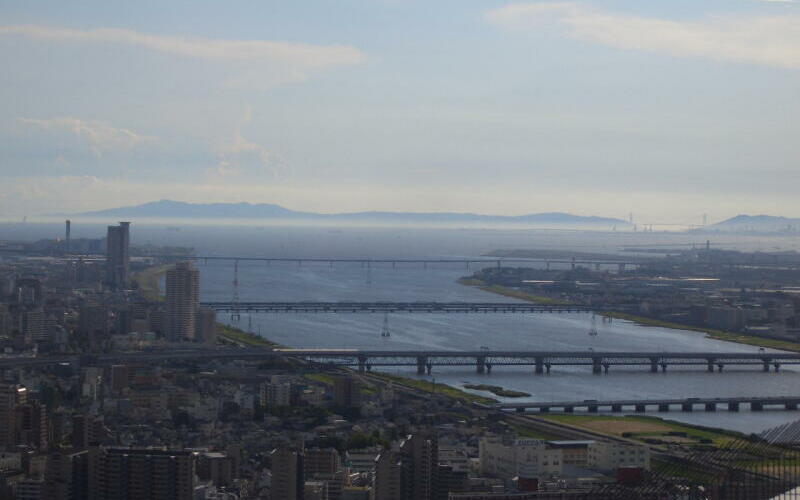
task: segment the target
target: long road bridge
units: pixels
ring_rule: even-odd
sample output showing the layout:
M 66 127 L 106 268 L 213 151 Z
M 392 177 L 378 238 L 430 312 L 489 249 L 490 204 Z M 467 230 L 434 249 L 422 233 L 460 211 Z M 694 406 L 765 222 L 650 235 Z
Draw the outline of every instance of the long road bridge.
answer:
M 496 351 L 490 350 L 468 351 L 394 351 L 304 350 L 284 349 L 277 351 L 322 364 L 354 367 L 363 372 L 379 367 L 415 366 L 418 374 L 431 374 L 433 366 L 474 366 L 477 373 L 491 373 L 494 366 L 532 366 L 535 374 L 549 374 L 552 368 L 558 366 L 588 366 L 594 374 L 608 373 L 612 366 L 644 366 L 651 372 L 666 371 L 669 366 L 691 367 L 700 366 L 711 372 L 722 372 L 725 366 L 758 366 L 765 372 L 773 368 L 777 372 L 782 365 L 800 365 L 800 353 L 769 353 L 760 351 L 756 353 L 694 352 L 609 352 L 593 351 Z
M 650 409 L 655 409 L 660 412 L 666 412 L 677 408 L 685 412 L 691 412 L 698 406 L 708 412 L 716 411 L 719 405 L 724 405 L 728 411 L 735 412 L 739 411 L 742 405 L 747 405 L 751 411 L 762 411 L 768 407 L 778 408 L 788 410 L 797 410 L 800 403 L 800 396 L 780 396 L 778 397 L 736 397 L 714 398 L 679 398 L 632 400 L 601 400 L 537 402 L 500 403 L 492 405 L 480 405 L 484 407 L 501 410 L 513 410 L 521 413 L 531 409 L 545 414 L 554 411 L 560 411 L 564 413 L 572 413 L 577 409 L 592 413 L 600 411 L 620 412 L 627 411 L 644 412 Z
M 599 309 L 579 305 L 539 304 L 524 302 L 381 302 L 307 302 L 204 302 L 200 306 L 221 312 L 234 313 L 357 313 L 472 313 L 562 313 L 587 312 Z
M 421 350 L 417 351 L 337 349 L 304 349 L 232 348 L 228 349 L 180 349 L 81 356 L 32 357 L 22 358 L 0 358 L 0 368 L 66 363 L 73 364 L 97 364 L 150 363 L 207 360 L 267 360 L 285 358 L 297 358 L 317 366 L 351 367 L 363 372 L 382 367 L 415 367 L 418 374 L 430 374 L 434 366 L 473 366 L 477 373 L 490 373 L 496 366 L 531 366 L 535 374 L 549 374 L 554 366 L 587 366 L 595 374 L 607 373 L 611 367 L 643 366 L 653 372 L 666 372 L 668 367 L 705 367 L 708 372 L 722 372 L 725 366 L 754 366 L 764 371 L 779 370 L 783 365 L 800 365 L 800 353 L 772 352 L 638 352 L 566 351 L 500 351 L 488 350 L 464 351 Z
M 311 258 L 299 257 L 217 256 L 154 255 L 150 257 L 172 260 L 193 260 L 206 263 L 212 261 L 254 262 L 277 263 L 289 263 L 301 266 L 305 264 L 317 264 L 332 266 L 337 263 L 352 264 L 358 264 L 367 268 L 380 265 L 389 266 L 396 268 L 400 265 L 414 264 L 426 267 L 433 264 L 462 264 L 466 267 L 473 265 L 493 265 L 500 268 L 505 264 L 534 264 L 543 265 L 549 269 L 551 265 L 568 265 L 574 268 L 578 266 L 617 266 L 621 271 L 628 267 L 636 267 L 646 263 L 647 259 L 602 259 L 580 258 L 524 258 L 502 257 L 460 258 L 341 258 L 323 257 Z

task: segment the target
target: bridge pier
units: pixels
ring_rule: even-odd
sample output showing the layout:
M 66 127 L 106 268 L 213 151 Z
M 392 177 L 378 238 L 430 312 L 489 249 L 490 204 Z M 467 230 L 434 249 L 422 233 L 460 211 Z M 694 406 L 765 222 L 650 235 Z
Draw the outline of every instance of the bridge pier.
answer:
M 597 413 L 598 411 L 598 405 L 588 405 L 587 409 L 589 413 Z
M 545 364 L 546 374 L 548 374 L 549 375 L 551 371 L 551 363 L 547 363 Z
M 667 369 L 667 363 L 663 363 L 663 361 L 660 366 L 661 366 L 662 373 L 665 373 Z
M 536 357 L 534 361 L 535 361 L 535 374 L 543 374 L 544 370 L 544 358 L 540 357 Z
M 774 363 L 775 372 L 777 373 L 779 370 L 781 365 L 779 364 L 781 363 Z
M 614 412 L 621 412 L 622 410 L 622 405 L 618 404 L 612 404 L 611 407 L 611 411 Z
M 603 365 L 604 373 L 607 374 L 609 373 L 610 363 L 606 362 L 607 363 L 603 363 Z
M 540 413 L 548 413 L 550 409 L 550 408 L 546 406 L 543 406 L 539 408 Z
M 418 356 L 416 362 L 417 360 L 417 374 L 420 375 L 424 375 L 425 373 L 425 367 L 427 363 L 427 359 L 426 357 Z
M 638 412 L 645 412 L 646 410 L 646 406 L 642 404 L 639 404 L 635 405 L 635 411 Z
M 658 373 L 659 359 L 651 356 L 650 360 L 651 364 L 650 365 L 650 369 L 651 373 Z
M 574 407 L 572 406 L 565 406 L 563 409 L 565 413 L 573 413 L 574 411 Z
M 483 356 L 481 356 L 476 358 L 476 373 L 480 374 L 484 374 L 486 370 L 486 358 Z
M 359 373 L 364 373 L 366 370 L 366 363 L 367 359 L 364 355 L 359 355 L 358 358 L 358 369 Z
M 593 359 L 592 357 L 592 373 L 595 374 L 601 374 L 602 372 L 602 358 L 598 357 L 594 357 Z
M 728 411 L 733 412 L 738 412 L 740 408 L 740 403 L 738 402 L 732 402 L 728 403 Z
M 788 410 L 797 410 L 798 408 L 798 404 L 793 402 L 789 402 L 785 403 L 785 409 Z
M 707 370 L 709 373 L 713 373 L 714 371 L 714 365 L 715 359 L 713 358 L 707 358 Z
M 751 411 L 763 411 L 763 403 L 756 401 L 752 402 L 751 403 Z
M 670 404 L 659 404 L 658 407 L 658 411 L 661 412 L 668 412 L 670 408 L 669 405 Z
M 771 361 L 772 360 L 764 358 L 766 359 L 763 359 L 763 371 L 765 372 L 769 372 L 770 368 L 770 363 Z
M 708 412 L 715 412 L 716 410 L 716 403 L 710 402 L 705 404 L 705 411 Z
M 431 375 L 432 371 L 432 364 L 428 363 L 427 365 L 426 363 L 426 371 L 427 375 Z
M 693 404 L 691 403 L 682 403 L 681 406 L 682 411 L 687 412 L 692 412 L 693 410 Z
M 718 363 L 717 365 L 718 369 L 719 370 L 717 371 L 721 373 L 723 371 L 724 365 L 723 363 Z

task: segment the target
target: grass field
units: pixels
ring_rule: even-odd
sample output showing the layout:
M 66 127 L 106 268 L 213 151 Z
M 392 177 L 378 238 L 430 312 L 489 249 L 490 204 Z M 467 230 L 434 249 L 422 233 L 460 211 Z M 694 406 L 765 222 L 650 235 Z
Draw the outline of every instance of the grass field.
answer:
M 492 293 L 528 301 L 536 304 L 557 305 L 566 305 L 568 302 L 544 296 L 537 295 L 522 291 L 498 285 L 487 285 L 481 280 L 470 278 L 462 278 L 457 281 L 463 285 L 476 287 L 482 290 Z
M 610 435 L 638 440 L 651 439 L 655 438 L 667 442 L 693 444 L 698 444 L 705 441 L 716 446 L 723 446 L 733 440 L 742 439 L 742 435 L 729 431 L 699 427 L 654 417 L 643 416 L 569 415 L 537 415 L 542 418 L 555 422 L 567 424 Z
M 393 383 L 428 392 L 434 392 L 438 394 L 442 394 L 452 398 L 467 402 L 476 402 L 486 404 L 496 403 L 496 400 L 480 396 L 466 392 L 445 384 L 433 384 L 426 380 L 413 379 L 376 372 L 372 372 L 371 375 Z
M 279 345 L 255 334 L 249 333 L 237 328 L 221 323 L 217 323 L 217 328 L 218 336 L 220 336 L 237 343 L 249 346 L 272 347 L 280 347 Z
M 518 397 L 528 397 L 532 395 L 525 392 L 506 389 L 502 387 L 498 386 L 483 384 L 466 384 L 463 386 L 467 389 L 489 392 L 501 397 L 517 398 Z

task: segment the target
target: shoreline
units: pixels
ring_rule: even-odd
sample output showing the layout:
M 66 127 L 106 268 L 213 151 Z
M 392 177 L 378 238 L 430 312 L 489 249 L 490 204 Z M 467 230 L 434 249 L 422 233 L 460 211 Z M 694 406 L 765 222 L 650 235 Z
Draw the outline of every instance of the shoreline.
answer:
M 760 337 L 713 329 L 680 324 L 627 313 L 615 312 L 602 313 L 603 316 L 629 321 L 644 327 L 655 327 L 704 333 L 707 338 L 740 344 L 796 352 L 800 352 L 800 343 L 772 338 Z M 488 285 L 480 280 L 468 278 L 461 278 L 456 281 L 461 285 L 474 287 L 487 292 L 528 301 L 536 304 L 567 305 L 569 302 L 542 296 L 531 294 L 499 285 Z

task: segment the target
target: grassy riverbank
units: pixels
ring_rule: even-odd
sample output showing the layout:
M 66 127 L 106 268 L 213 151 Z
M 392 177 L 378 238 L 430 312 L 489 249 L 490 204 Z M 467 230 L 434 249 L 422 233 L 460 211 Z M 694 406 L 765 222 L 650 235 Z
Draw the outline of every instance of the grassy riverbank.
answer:
M 531 396 L 531 394 L 525 392 L 506 389 L 502 387 L 498 386 L 483 384 L 465 384 L 463 388 L 474 390 L 489 392 L 501 397 L 514 398 Z
M 240 345 L 262 347 L 283 347 L 278 344 L 270 341 L 253 333 L 249 333 L 238 328 L 222 323 L 217 323 L 217 332 L 218 336 Z
M 470 278 L 462 278 L 457 281 L 462 285 L 475 287 L 488 292 L 519 299 L 538 304 L 557 305 L 565 305 L 569 302 L 545 296 L 537 295 L 522 291 L 498 285 L 489 285 L 481 280 Z
M 497 402 L 496 400 L 469 393 L 445 384 L 433 384 L 431 381 L 409 378 L 377 372 L 371 372 L 372 376 L 382 379 L 382 380 L 415 389 L 444 395 L 455 399 L 469 403 L 476 402 L 484 404 L 492 404 Z

